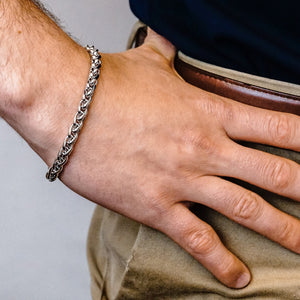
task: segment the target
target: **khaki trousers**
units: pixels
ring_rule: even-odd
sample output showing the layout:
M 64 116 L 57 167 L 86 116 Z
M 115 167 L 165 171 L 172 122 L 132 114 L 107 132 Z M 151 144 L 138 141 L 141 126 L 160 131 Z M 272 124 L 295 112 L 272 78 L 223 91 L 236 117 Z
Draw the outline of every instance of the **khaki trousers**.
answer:
M 165 235 L 159 232 L 120 215 L 98 206 L 95 211 L 91 224 L 88 240 L 88 258 L 91 275 L 91 288 L 93 300 L 119 300 L 123 299 L 148 300 L 163 299 L 176 300 L 183 299 L 187 300 L 206 299 L 262 299 L 267 300 L 282 299 L 287 300 L 300 299 L 300 256 L 288 250 L 258 234 L 232 221 L 209 208 L 196 206 L 193 210 L 195 214 L 208 223 L 214 228 L 225 245 L 243 261 L 250 268 L 253 277 L 251 282 L 246 288 L 238 290 L 227 288 L 214 278 L 205 268 Z M 299 95 L 300 91 L 300 86 L 259 77 L 221 68 L 193 60 L 180 53 L 183 59 L 203 69 L 245 82 L 272 89 Z M 274 206 L 300 219 L 300 204 L 288 199 L 246 184 L 239 183 L 259 194 Z M 300 154 L 292 151 L 262 145 L 246 143 L 247 146 L 288 158 L 300 164 Z

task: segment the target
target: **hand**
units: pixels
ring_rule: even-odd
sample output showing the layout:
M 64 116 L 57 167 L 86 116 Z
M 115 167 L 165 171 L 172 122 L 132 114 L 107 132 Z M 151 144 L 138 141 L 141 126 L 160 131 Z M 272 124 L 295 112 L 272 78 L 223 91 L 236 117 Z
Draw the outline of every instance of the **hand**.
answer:
M 234 140 L 243 140 L 267 144 L 300 151 L 300 120 L 296 116 L 268 111 L 244 105 L 203 91 L 184 82 L 173 69 L 174 47 L 161 37 L 151 31 L 145 44 L 139 48 L 118 54 L 103 54 L 103 69 L 93 103 L 75 149 L 61 177 L 62 181 L 76 192 L 97 203 L 161 231 L 169 236 L 209 270 L 222 282 L 229 287 L 240 288 L 248 284 L 250 277 L 249 270 L 240 260 L 226 249 L 212 228 L 189 211 L 186 201 L 204 204 L 216 210 L 237 222 L 260 233 L 293 251 L 300 253 L 300 221 L 271 206 L 254 193 L 219 177 L 223 176 L 234 177 L 296 200 L 300 200 L 300 192 L 296 185 L 299 180 L 299 166 L 294 162 L 238 145 Z M 17 105 L 14 110 L 2 110 L 2 114 L 46 162 L 51 166 L 71 123 L 83 90 L 89 61 L 86 54 L 69 43 L 67 49 L 72 48 L 75 55 L 70 55 L 70 68 L 62 69 L 60 63 L 49 64 L 46 89 L 40 82 L 45 78 L 45 72 L 40 71 L 39 91 L 28 105 Z M 2 93 L 1 98 L 9 97 Z M 58 56 L 53 53 L 54 61 Z M 30 90 L 35 90 L 33 83 Z
M 249 272 L 244 264 L 224 247 L 212 228 L 192 214 L 185 205 L 186 201 L 204 204 L 216 210 L 237 222 L 263 235 L 300 254 L 300 221 L 274 208 L 253 192 L 220 178 L 220 176 L 234 177 L 296 200 L 300 200 L 300 193 L 297 183 L 299 179 L 299 166 L 294 162 L 238 145 L 232 140 L 243 140 L 300 150 L 300 120 L 296 116 L 264 110 L 248 106 L 204 92 L 184 82 L 173 69 L 174 48 L 166 41 L 152 32 L 142 47 L 119 54 L 104 55 L 102 73 L 96 96 L 83 131 L 62 177 L 63 181 L 76 192 L 97 203 L 165 233 L 192 255 L 227 286 L 238 288 L 245 286 L 250 279 Z M 51 164 L 55 153 L 45 159 Z M 56 152 L 60 145 L 55 145 Z

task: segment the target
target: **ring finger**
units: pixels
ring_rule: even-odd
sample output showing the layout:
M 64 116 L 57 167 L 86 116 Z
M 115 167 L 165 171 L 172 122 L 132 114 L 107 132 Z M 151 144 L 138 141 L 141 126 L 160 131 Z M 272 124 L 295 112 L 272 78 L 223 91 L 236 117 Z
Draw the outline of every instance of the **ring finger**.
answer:
M 194 179 L 190 184 L 186 184 L 184 190 L 184 198 L 190 201 L 203 204 L 221 213 L 236 222 L 265 236 L 270 239 L 295 252 L 300 254 L 300 221 L 297 219 L 277 209 L 265 201 L 258 195 L 235 184 L 218 177 L 210 176 L 206 176 L 199 179 Z

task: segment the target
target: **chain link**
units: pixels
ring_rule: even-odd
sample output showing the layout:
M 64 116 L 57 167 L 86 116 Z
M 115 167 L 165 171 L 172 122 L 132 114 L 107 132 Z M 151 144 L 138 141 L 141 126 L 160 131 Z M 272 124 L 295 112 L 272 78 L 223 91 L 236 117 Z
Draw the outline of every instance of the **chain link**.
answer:
M 52 165 L 49 169 L 45 177 L 51 182 L 55 181 L 63 170 L 64 166 L 67 162 L 77 140 L 78 136 L 88 112 L 88 108 L 92 100 L 93 95 L 95 91 L 100 73 L 101 63 L 101 56 L 98 50 L 93 46 L 87 46 L 86 49 L 90 55 L 91 59 L 91 65 L 90 72 L 88 80 L 83 96 L 82 100 L 80 102 L 78 110 L 74 118 L 73 124 L 71 126 L 68 134 L 64 141 L 63 145 L 60 150 L 57 157 Z

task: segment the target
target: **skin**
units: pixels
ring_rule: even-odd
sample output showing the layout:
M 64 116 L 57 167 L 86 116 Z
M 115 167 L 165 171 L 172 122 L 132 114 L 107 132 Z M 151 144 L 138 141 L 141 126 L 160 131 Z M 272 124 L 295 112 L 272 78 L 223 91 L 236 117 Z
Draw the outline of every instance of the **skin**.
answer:
M 250 271 L 235 255 L 225 248 L 212 228 L 189 211 L 188 202 L 201 203 L 214 209 L 243 225 L 295 252 L 300 253 L 300 221 L 274 208 L 256 194 L 220 177 L 234 177 L 295 200 L 300 200 L 298 184 L 300 177 L 300 167 L 292 161 L 238 145 L 235 140 L 250 141 L 300 151 L 300 118 L 294 115 L 269 111 L 248 106 L 203 91 L 184 82 L 173 68 L 174 46 L 162 37 L 150 30 L 145 44 L 139 48 L 116 54 L 103 54 L 103 67 L 96 93 L 74 151 L 61 177 L 62 181 L 74 191 L 92 201 L 163 232 L 170 237 L 204 266 L 219 280 L 228 287 L 241 288 L 247 285 L 251 278 Z M 88 77 L 90 62 L 87 52 L 73 41 L 50 19 L 28 0 L 1 0 L 0 5 L 0 115 L 20 134 L 48 165 L 52 164 L 72 122 Z

